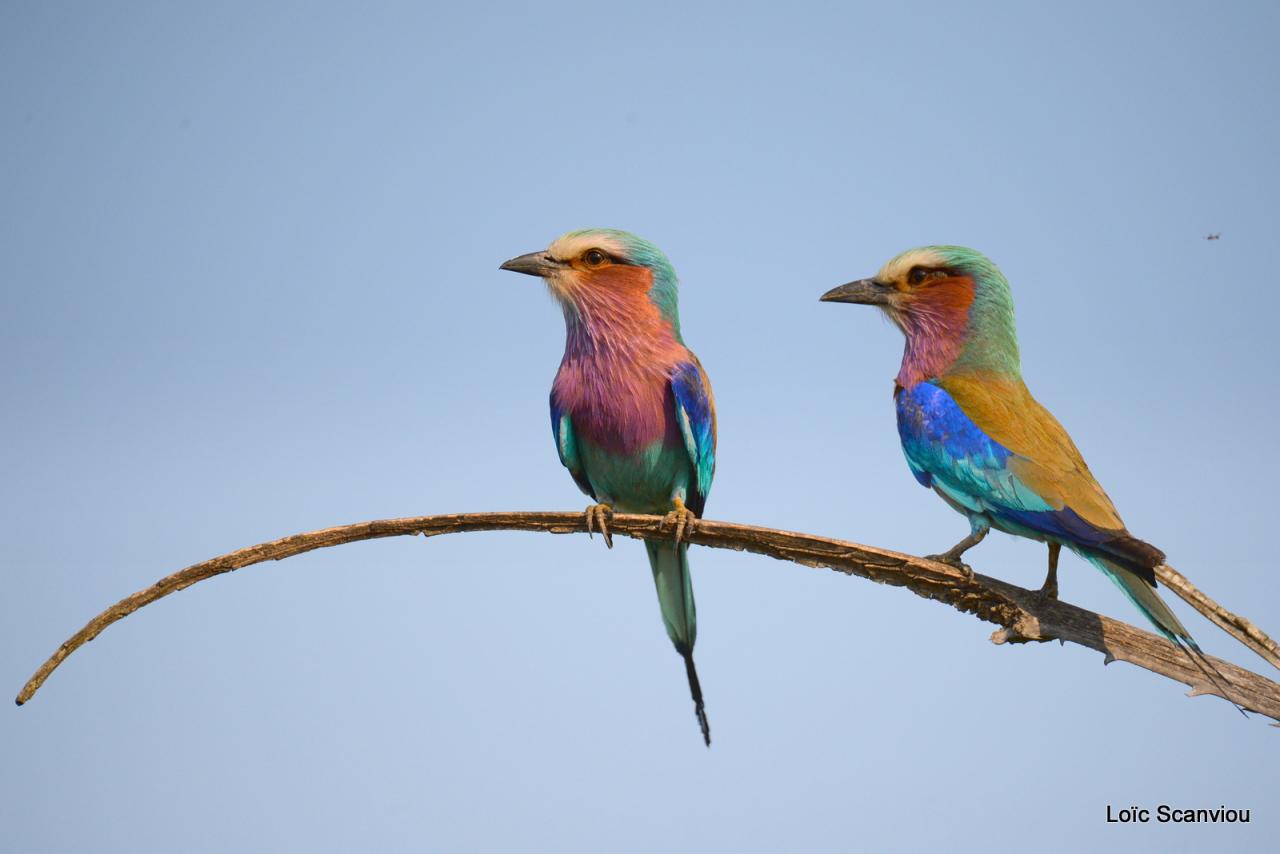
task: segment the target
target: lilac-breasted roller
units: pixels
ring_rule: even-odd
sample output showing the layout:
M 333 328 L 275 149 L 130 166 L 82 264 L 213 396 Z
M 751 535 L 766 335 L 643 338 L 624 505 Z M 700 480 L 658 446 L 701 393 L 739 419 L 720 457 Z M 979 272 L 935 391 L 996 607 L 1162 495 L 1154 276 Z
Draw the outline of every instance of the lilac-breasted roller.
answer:
M 1010 285 L 995 265 L 976 250 L 955 246 L 930 246 L 908 251 L 890 260 L 873 278 L 851 282 L 824 293 L 821 300 L 879 306 L 905 335 L 905 350 L 894 391 L 899 435 L 910 470 L 922 486 L 930 488 L 970 521 L 971 534 L 937 558 L 964 568 L 960 555 L 983 539 L 990 528 L 1048 543 L 1048 572 L 1040 594 L 1057 598 L 1057 560 L 1064 545 L 1101 569 L 1166 638 L 1185 650 L 1213 682 L 1221 679 L 1184 626 L 1156 592 L 1155 569 L 1164 562 L 1165 553 L 1129 533 L 1116 510 L 1060 422 L 1032 396 L 1022 378 Z
M 597 526 L 611 548 L 607 516 L 613 511 L 665 515 L 674 532 L 672 542 L 645 541 L 667 634 L 682 657 L 704 742 L 710 744 L 709 727 L 693 655 L 696 633 L 696 613 L 684 534 L 703 510 L 715 467 L 716 416 L 710 383 L 697 358 L 683 342 L 678 314 L 678 282 L 669 260 L 655 245 L 626 232 L 610 229 L 592 229 L 567 233 L 544 250 L 520 256 L 503 263 L 500 268 L 543 278 L 563 310 L 566 327 L 565 351 L 550 394 L 551 425 L 559 457 L 581 490 L 597 502 L 586 510 L 588 532 Z

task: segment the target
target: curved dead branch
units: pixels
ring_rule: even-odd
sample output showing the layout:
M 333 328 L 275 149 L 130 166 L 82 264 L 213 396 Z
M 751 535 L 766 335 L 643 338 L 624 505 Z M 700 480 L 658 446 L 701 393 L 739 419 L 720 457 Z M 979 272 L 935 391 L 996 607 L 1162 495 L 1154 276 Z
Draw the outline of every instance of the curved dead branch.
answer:
M 1191 695 L 1220 693 L 1180 650 L 1166 640 L 1129 625 L 1059 601 L 1041 599 L 1036 593 L 980 574 L 970 578 L 948 564 L 859 544 L 812 535 L 702 519 L 686 538 L 699 545 L 748 551 L 809 566 L 824 567 L 905 588 L 1002 627 L 991 636 L 996 644 L 1062 639 L 1105 653 L 1107 660 L 1124 660 L 1192 687 Z M 415 534 L 427 536 L 473 531 L 512 530 L 572 533 L 586 532 L 585 515 L 568 511 L 454 514 L 372 521 L 300 534 L 242 549 L 180 570 L 106 609 L 60 646 L 34 674 L 16 698 L 19 706 L 29 700 L 66 657 L 112 624 L 144 606 L 205 579 L 255 564 L 355 541 Z M 1215 657 L 1212 661 L 1229 683 L 1233 701 L 1246 708 L 1280 721 L 1280 684 Z M 1275 643 L 1255 626 L 1220 607 L 1171 569 L 1176 579 L 1168 585 L 1213 620 L 1237 628 L 1232 633 L 1273 664 L 1280 660 Z M 664 529 L 662 516 L 614 515 L 610 525 L 612 532 L 642 539 L 667 539 L 672 533 Z

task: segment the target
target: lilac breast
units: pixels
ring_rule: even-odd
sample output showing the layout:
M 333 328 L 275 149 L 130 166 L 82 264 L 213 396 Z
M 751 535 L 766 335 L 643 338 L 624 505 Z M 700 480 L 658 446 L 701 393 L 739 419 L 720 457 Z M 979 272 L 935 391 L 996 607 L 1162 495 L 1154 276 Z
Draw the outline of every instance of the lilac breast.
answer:
M 630 455 L 637 454 L 662 438 L 673 444 L 681 441 L 674 413 L 674 404 L 667 376 L 663 372 L 650 368 L 627 369 L 612 365 L 604 366 L 588 364 L 566 358 L 557 375 L 552 390 L 553 407 L 570 414 L 578 438 L 609 452 Z

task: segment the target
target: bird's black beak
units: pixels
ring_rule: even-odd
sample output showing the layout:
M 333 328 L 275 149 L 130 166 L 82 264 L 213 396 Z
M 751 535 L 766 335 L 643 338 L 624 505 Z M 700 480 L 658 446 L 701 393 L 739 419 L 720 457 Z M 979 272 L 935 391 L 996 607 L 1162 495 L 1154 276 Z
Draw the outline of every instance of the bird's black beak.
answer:
M 500 264 L 500 270 L 507 270 L 534 276 L 547 277 L 565 266 L 562 262 L 557 261 L 549 256 L 545 251 L 523 254 Z
M 872 305 L 888 305 L 890 295 L 895 292 L 892 286 L 880 283 L 873 279 L 863 279 L 844 284 L 830 290 L 820 297 L 820 301 L 850 303 Z

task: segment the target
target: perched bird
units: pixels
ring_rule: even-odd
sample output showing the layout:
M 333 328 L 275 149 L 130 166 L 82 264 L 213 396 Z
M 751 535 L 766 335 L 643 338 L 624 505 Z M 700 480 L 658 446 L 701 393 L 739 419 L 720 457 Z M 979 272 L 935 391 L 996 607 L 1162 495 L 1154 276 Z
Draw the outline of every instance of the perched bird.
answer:
M 608 518 L 613 511 L 665 515 L 675 534 L 671 542 L 645 541 L 667 634 L 682 657 L 704 742 L 710 746 L 709 726 L 693 655 L 696 633 L 696 613 L 684 536 L 703 511 L 715 468 L 716 420 L 712 389 L 699 361 L 683 342 L 678 314 L 678 281 L 669 260 L 655 245 L 624 231 L 592 229 L 566 233 L 543 251 L 521 255 L 502 264 L 500 268 L 543 278 L 562 308 L 566 325 L 566 346 L 550 395 L 551 425 L 559 457 L 581 490 L 597 502 L 586 509 L 588 532 L 597 526 L 611 548 Z
M 1166 558 L 1159 549 L 1131 535 L 1064 428 L 1032 395 L 1022 379 L 1010 286 L 998 267 L 977 251 L 959 246 L 930 246 L 907 251 L 890 260 L 875 277 L 843 284 L 822 295 L 821 301 L 877 305 L 905 335 L 905 349 L 894 392 L 900 438 L 909 467 L 921 485 L 934 491 L 969 520 L 972 532 L 944 554 L 932 556 L 971 572 L 960 557 L 985 537 L 990 528 L 1048 543 L 1048 572 L 1040 595 L 1057 598 L 1057 562 L 1062 545 L 1099 567 L 1164 636 L 1187 651 L 1193 662 L 1211 679 L 1220 678 L 1189 633 L 1156 592 L 1155 570 Z

